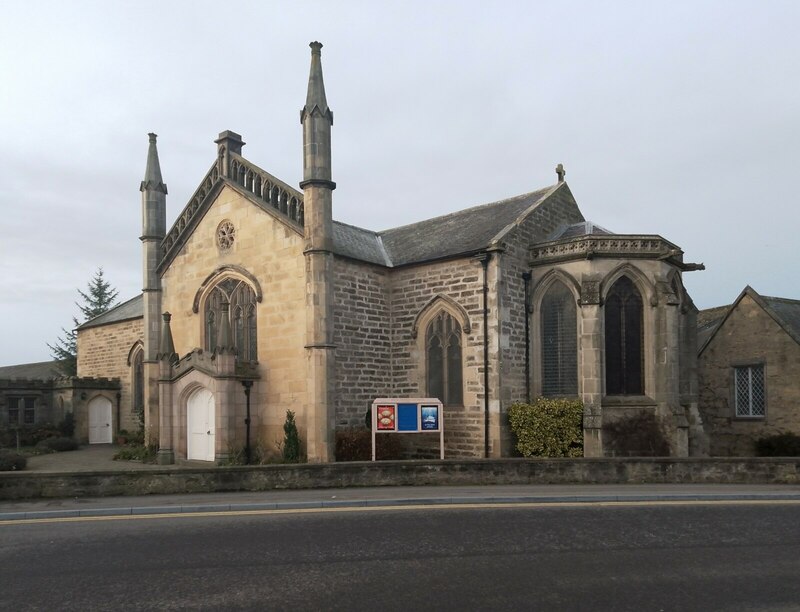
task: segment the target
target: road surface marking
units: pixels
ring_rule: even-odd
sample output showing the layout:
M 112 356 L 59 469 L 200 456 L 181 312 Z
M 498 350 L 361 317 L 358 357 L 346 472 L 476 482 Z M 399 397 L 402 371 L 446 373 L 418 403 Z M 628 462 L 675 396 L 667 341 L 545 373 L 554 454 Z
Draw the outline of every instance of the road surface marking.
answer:
M 800 505 L 800 500 L 655 500 L 651 501 L 630 501 L 532 502 L 466 503 L 370 506 L 265 509 L 261 510 L 230 510 L 142 514 L 16 519 L 0 520 L 0 525 L 14 525 L 60 523 L 154 519 L 168 519 L 231 516 L 257 516 L 318 513 L 337 513 L 438 510 L 491 509 L 527 509 L 597 507 L 673 506 L 738 505 Z

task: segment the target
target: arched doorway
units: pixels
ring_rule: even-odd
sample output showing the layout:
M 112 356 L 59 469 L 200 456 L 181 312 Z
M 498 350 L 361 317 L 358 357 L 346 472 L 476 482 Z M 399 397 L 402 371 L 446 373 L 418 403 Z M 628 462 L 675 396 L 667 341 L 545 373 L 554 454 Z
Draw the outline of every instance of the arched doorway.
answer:
M 110 444 L 112 441 L 112 402 L 106 397 L 99 396 L 92 399 L 88 404 L 89 430 L 89 444 Z
M 202 388 L 194 392 L 189 398 L 187 404 L 187 460 L 215 461 L 215 413 L 214 396 L 208 389 Z

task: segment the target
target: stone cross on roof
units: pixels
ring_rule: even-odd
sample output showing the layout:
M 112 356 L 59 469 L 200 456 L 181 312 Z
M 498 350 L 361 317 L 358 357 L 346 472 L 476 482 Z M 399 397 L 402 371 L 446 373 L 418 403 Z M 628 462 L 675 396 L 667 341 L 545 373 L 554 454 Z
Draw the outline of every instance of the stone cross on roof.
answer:
M 566 173 L 563 164 L 559 163 L 556 168 L 556 172 L 558 177 L 558 182 L 564 182 Z

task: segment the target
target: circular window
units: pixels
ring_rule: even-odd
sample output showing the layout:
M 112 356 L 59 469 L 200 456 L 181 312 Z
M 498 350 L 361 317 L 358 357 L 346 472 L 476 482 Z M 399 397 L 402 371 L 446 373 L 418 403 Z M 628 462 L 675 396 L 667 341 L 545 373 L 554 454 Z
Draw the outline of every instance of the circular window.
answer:
M 235 237 L 235 227 L 230 221 L 226 220 L 221 222 L 217 230 L 217 243 L 221 250 L 228 250 L 232 247 Z

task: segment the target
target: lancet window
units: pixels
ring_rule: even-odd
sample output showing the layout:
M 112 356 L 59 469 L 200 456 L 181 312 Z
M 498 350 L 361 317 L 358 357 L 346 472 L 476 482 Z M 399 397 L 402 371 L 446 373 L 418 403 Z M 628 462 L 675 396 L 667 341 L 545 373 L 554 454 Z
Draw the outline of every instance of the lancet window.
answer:
M 606 395 L 639 395 L 644 393 L 643 369 L 643 301 L 640 293 L 632 281 L 623 275 L 612 287 L 605 301 L 605 350 L 606 372 Z
M 132 385 L 133 391 L 132 396 L 132 412 L 135 414 L 141 414 L 144 408 L 144 389 L 143 350 L 138 348 L 135 353 L 131 363 Z
M 429 323 L 426 331 L 427 391 L 428 396 L 440 399 L 446 405 L 463 405 L 462 348 L 461 342 L 462 332 L 460 324 L 449 313 L 442 311 Z
M 577 377 L 577 310 L 574 296 L 562 282 L 556 280 L 546 292 L 541 305 L 541 337 L 542 395 L 549 397 L 563 397 L 576 396 L 578 392 Z

